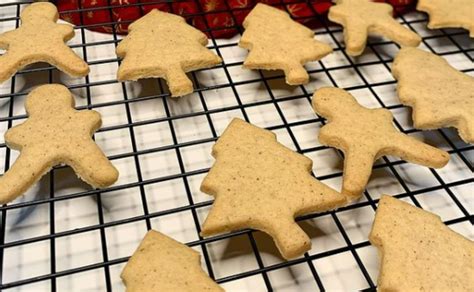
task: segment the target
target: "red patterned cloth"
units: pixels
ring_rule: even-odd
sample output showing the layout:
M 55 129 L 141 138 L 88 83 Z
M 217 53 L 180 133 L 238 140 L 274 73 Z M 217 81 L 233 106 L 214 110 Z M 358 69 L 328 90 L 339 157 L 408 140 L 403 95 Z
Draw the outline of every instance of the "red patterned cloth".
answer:
M 322 21 L 326 21 L 326 13 L 332 4 L 330 0 L 309 0 L 305 1 L 291 0 L 194 0 L 174 1 L 170 3 L 163 3 L 167 0 L 56 0 L 55 2 L 59 9 L 61 18 L 76 25 L 86 25 L 89 30 L 112 33 L 114 29 L 117 34 L 126 34 L 129 24 L 151 10 L 156 9 L 181 15 L 186 18 L 188 22 L 197 28 L 216 38 L 228 38 L 238 33 L 238 29 L 246 16 L 256 3 L 261 2 L 286 10 L 298 21 L 313 29 L 322 25 Z M 392 4 L 398 13 L 403 13 L 414 8 L 416 0 L 374 0 L 378 2 L 386 2 Z M 81 13 L 73 11 L 78 9 L 82 9 Z

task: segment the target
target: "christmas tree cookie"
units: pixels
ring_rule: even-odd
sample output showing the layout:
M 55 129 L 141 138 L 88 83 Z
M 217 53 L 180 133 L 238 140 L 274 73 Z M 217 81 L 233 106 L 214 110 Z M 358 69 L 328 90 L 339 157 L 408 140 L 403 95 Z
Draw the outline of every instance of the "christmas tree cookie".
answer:
M 217 159 L 200 186 L 202 191 L 215 197 L 215 201 L 209 214 L 202 227 L 202 235 L 207 236 L 247 228 L 257 229 L 270 235 L 284 258 L 289 259 L 299 256 L 310 249 L 311 243 L 310 239 L 294 220 L 295 216 L 316 212 L 328 211 L 343 206 L 347 198 L 320 182 L 311 175 L 312 163 L 310 159 L 287 148 L 276 141 L 275 135 L 271 132 L 257 127 L 238 119 L 234 119 L 213 147 L 212 155 Z
M 312 103 L 315 111 L 328 120 L 327 124 L 320 129 L 319 140 L 323 145 L 335 147 L 343 151 L 345 156 L 342 193 L 348 196 L 352 200 L 360 198 L 370 177 L 373 163 L 383 155 L 391 155 L 400 157 L 407 161 L 426 166 L 437 168 L 443 167 L 449 160 L 449 153 L 428 145 L 416 139 L 398 131 L 393 124 L 393 117 L 390 111 L 386 109 L 369 109 L 361 106 L 350 93 L 338 88 L 322 88 L 315 92 Z
M 444 59 L 434 54 L 413 48 L 403 48 L 396 57 L 391 71 L 398 82 L 397 92 L 402 103 L 413 108 L 413 118 L 415 127 L 421 129 L 436 129 L 444 127 L 454 127 L 458 129 L 460 137 L 467 143 L 474 143 L 474 78 L 455 69 Z
M 27 97 L 25 106 L 29 117 L 25 122 L 8 130 L 5 135 L 5 140 L 8 147 L 20 151 L 20 154 L 9 170 L 0 177 L 0 204 L 4 204 L 15 199 L 23 193 L 36 182 L 54 166 L 65 164 L 71 166 L 78 176 L 90 185 L 100 188 L 109 186 L 117 180 L 118 172 L 103 153 L 91 137 L 96 130 L 100 128 L 101 124 L 100 114 L 93 110 L 75 111 L 74 106 L 74 100 L 68 89 L 61 85 L 54 84 L 40 86 L 32 91 Z
M 313 31 L 294 21 L 285 12 L 267 5 L 259 3 L 255 7 L 244 20 L 243 24 L 245 31 L 238 45 L 250 51 L 244 62 L 244 67 L 250 69 L 279 70 L 283 70 L 286 76 L 286 82 L 291 85 L 298 85 L 307 83 L 309 80 L 309 76 L 304 67 L 305 63 L 318 60 L 332 52 L 332 48 L 326 44 L 315 40 Z
M 154 9 L 150 12 L 130 25 L 127 37 L 120 42 L 116 50 L 117 55 L 123 59 L 118 71 L 117 77 L 119 81 L 132 80 L 137 80 L 141 78 L 164 78 L 167 82 L 172 96 L 177 97 L 193 93 L 193 82 L 187 77 L 186 72 L 215 66 L 221 63 L 221 59 L 206 47 L 208 40 L 205 34 L 187 24 L 182 17 Z
M 393 9 L 391 5 L 384 3 L 376 3 L 369 0 L 337 0 L 335 6 L 330 7 L 328 18 L 332 21 L 342 25 L 344 28 L 344 37 L 347 53 L 352 56 L 357 56 L 362 54 L 365 48 L 367 40 L 369 34 L 375 34 L 384 36 L 397 43 L 403 46 L 418 46 L 421 41 L 420 36 L 403 26 L 397 21 L 392 16 Z
M 130 259 L 122 272 L 121 276 L 127 288 L 127 292 L 168 291 L 194 292 L 197 291 L 220 292 L 225 291 L 211 279 L 201 268 L 199 253 L 183 244 L 157 231 L 150 230 L 146 235 L 141 243 Z
M 74 37 L 74 31 L 72 26 L 67 24 L 57 24 L 58 16 L 58 12 L 55 6 L 50 3 L 42 2 L 29 5 L 21 12 L 21 26 L 17 29 L 0 34 L 0 49 L 5 49 L 6 53 L 0 57 L 0 83 L 10 78 L 18 71 L 30 64 L 40 62 L 46 62 L 73 77 L 79 77 L 87 75 L 89 71 L 88 65 L 80 58 L 64 43 Z
M 464 291 L 474 291 L 474 243 L 470 240 L 453 231 L 444 224 L 437 215 L 418 208 L 395 198 L 386 195 L 381 198 L 376 212 L 375 219 L 369 238 L 370 242 L 379 249 L 381 256 L 381 269 L 378 280 L 378 291 L 451 291 L 455 292 Z

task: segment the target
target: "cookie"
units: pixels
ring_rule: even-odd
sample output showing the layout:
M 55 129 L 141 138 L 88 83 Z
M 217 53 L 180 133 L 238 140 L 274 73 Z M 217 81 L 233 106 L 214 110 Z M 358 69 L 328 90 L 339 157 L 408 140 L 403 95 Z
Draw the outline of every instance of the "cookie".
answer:
M 313 107 L 316 112 L 328 120 L 328 124 L 322 127 L 319 134 L 319 140 L 323 145 L 334 147 L 343 151 L 345 156 L 344 161 L 343 182 L 342 193 L 348 196 L 351 200 L 358 199 L 361 195 L 371 175 L 372 166 L 377 159 L 385 155 L 393 155 L 410 162 L 435 168 L 443 167 L 449 160 L 449 153 L 428 145 L 416 139 L 398 131 L 393 124 L 393 116 L 388 109 L 369 109 L 360 105 L 352 95 L 341 89 L 328 87 L 317 90 L 313 97 Z
M 328 45 L 314 39 L 314 32 L 302 25 L 292 20 L 288 14 L 276 8 L 264 4 L 259 3 L 255 7 L 244 20 L 243 25 L 245 29 L 238 46 L 249 50 L 249 53 L 243 64 L 244 68 L 253 69 L 276 70 L 283 70 L 286 77 L 286 82 L 290 85 L 298 85 L 307 83 L 309 80 L 309 76 L 303 65 L 308 62 L 318 60 L 332 52 L 332 48 Z
M 474 1 L 470 0 L 419 0 L 416 9 L 428 13 L 429 17 L 428 28 L 432 29 L 443 28 L 463 28 L 469 30 L 471 38 L 474 38 Z
M 0 34 L 0 49 L 5 49 L 6 53 L 0 57 L 0 83 L 5 81 L 27 65 L 39 62 L 46 62 L 56 67 L 71 76 L 76 77 L 86 76 L 89 71 L 88 65 L 80 58 L 64 43 L 74 37 L 74 31 L 72 26 L 67 24 L 57 24 L 58 16 L 58 12 L 55 6 L 50 3 L 43 2 L 30 4 L 21 12 L 21 26 L 17 29 Z
M 338 0 L 335 5 L 330 8 L 328 16 L 330 20 L 343 26 L 344 39 L 347 53 L 352 56 L 358 56 L 362 54 L 366 45 L 368 35 L 380 35 L 386 37 L 402 46 L 412 46 L 416 47 L 420 44 L 421 40 L 420 36 L 405 27 L 392 17 L 393 9 L 391 5 L 384 3 L 377 3 L 366 0 Z
M 381 269 L 378 280 L 378 291 L 460 291 L 474 291 L 474 243 L 470 240 L 453 231 L 442 222 L 439 216 L 411 205 L 400 200 L 384 195 L 379 202 L 369 239 L 372 244 L 377 247 L 381 256 Z
M 213 147 L 212 154 L 216 161 L 203 181 L 201 187 L 202 191 L 216 198 L 209 214 L 203 225 L 201 235 L 206 236 L 248 228 L 252 228 L 265 232 L 273 238 L 280 252 L 285 259 L 293 258 L 301 255 L 312 247 L 310 239 L 294 220 L 296 216 L 335 209 L 346 204 L 345 197 L 317 180 L 311 175 L 312 161 L 308 158 L 289 149 L 277 142 L 276 137 L 272 132 L 257 127 L 236 118 L 232 121 Z
M 163 78 L 167 81 L 171 95 L 175 97 L 187 95 L 193 92 L 193 83 L 184 73 L 199 69 L 212 67 L 223 62 L 220 58 L 205 47 L 208 42 L 206 35 L 186 23 L 185 19 L 179 16 L 154 9 L 130 25 L 128 36 L 119 43 L 116 50 L 117 56 L 123 59 L 118 71 L 117 77 L 119 81 L 131 80 L 135 81 L 141 78 Z
M 56 84 L 41 86 L 33 90 L 27 97 L 25 105 L 27 113 L 29 117 L 25 122 L 8 130 L 5 135 L 5 142 L 9 148 L 20 151 L 20 154 L 9 170 L 0 177 L 0 204 L 8 203 L 23 193 L 36 182 L 54 166 L 64 164 L 71 166 L 78 176 L 87 183 L 97 188 L 107 187 L 117 180 L 118 172 L 91 138 L 93 134 L 101 125 L 101 118 L 98 112 L 90 110 L 78 111 L 74 110 L 74 99 L 66 87 Z
M 393 76 L 398 80 L 398 95 L 402 103 L 413 108 L 413 119 L 415 127 L 419 129 L 437 129 L 445 127 L 455 127 L 458 131 L 461 138 L 468 143 L 474 143 L 474 78 L 455 69 L 443 58 L 431 53 L 412 48 L 404 48 L 396 56 L 392 69 Z
M 221 287 L 214 282 L 201 268 L 199 253 L 183 244 L 157 231 L 150 230 L 145 236 L 137 249 L 129 260 L 122 272 L 121 277 L 126 287 L 126 292 L 179 291 L 187 291 L 191 292 L 198 291 L 224 291 Z

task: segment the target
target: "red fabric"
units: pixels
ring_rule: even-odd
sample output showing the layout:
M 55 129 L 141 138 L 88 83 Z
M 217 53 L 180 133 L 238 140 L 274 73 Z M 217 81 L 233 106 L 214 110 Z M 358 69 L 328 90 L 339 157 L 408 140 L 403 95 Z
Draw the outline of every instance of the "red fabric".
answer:
M 61 18 L 76 25 L 86 25 L 89 30 L 112 33 L 112 23 L 117 34 L 126 34 L 129 24 L 151 10 L 156 9 L 181 15 L 186 18 L 188 22 L 197 28 L 216 38 L 229 38 L 237 33 L 237 26 L 241 25 L 246 16 L 256 3 L 261 2 L 286 10 L 298 21 L 312 28 L 320 27 L 326 19 L 326 13 L 332 4 L 331 0 L 316 0 L 308 1 L 286 0 L 188 0 L 171 3 L 163 3 L 159 0 L 55 0 L 56 4 L 60 13 Z M 414 8 L 416 0 L 373 0 L 377 2 L 386 2 L 392 4 L 398 13 L 403 13 Z M 70 11 L 78 9 L 86 10 L 81 13 Z M 322 16 L 317 18 L 315 12 Z

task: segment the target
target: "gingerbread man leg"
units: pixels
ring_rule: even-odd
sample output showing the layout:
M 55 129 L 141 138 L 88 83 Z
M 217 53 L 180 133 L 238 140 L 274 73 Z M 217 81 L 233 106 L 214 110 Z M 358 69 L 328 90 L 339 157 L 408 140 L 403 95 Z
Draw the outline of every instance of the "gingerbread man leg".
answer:
M 8 52 L 2 56 L 0 56 L 0 83 L 1 83 L 7 80 L 13 76 L 17 71 L 19 66 L 19 64 L 24 64 L 24 66 L 28 65 L 27 60 L 23 59 L 22 56 L 17 55 L 9 52 Z
M 357 22 L 353 24 L 348 24 L 344 31 L 344 37 L 346 49 L 347 53 L 352 56 L 356 56 L 361 54 L 364 50 L 367 42 L 368 34 L 367 28 L 363 25 L 359 25 Z
M 368 150 L 360 149 L 362 150 L 352 150 L 345 154 L 344 164 L 343 183 L 342 193 L 356 199 L 360 197 L 370 177 L 372 171 L 372 167 L 375 160 L 375 155 Z
M 435 168 L 440 168 L 446 165 L 449 160 L 449 154 L 444 151 L 431 146 L 409 136 L 402 134 L 395 134 L 392 140 L 395 143 L 388 149 L 387 154 L 394 155 L 400 157 L 405 160 L 413 163 Z M 426 157 L 430 157 L 427 161 Z
M 37 151 L 31 151 L 24 149 L 8 171 L 0 177 L 0 204 L 6 204 L 22 194 L 41 178 L 53 165 L 53 159 L 50 158 L 43 155 Z
M 96 144 L 92 141 L 87 143 L 82 143 L 78 149 L 81 149 L 81 152 L 75 156 L 70 158 L 70 162 L 68 163 L 81 178 L 83 180 L 94 187 L 101 188 L 109 186 L 117 180 L 118 176 L 118 172 Z
M 455 127 L 457 128 L 462 139 L 468 143 L 470 143 L 474 144 L 474 123 L 472 123 L 466 120 L 462 120 L 457 123 L 456 123 Z
M 89 72 L 89 68 L 86 62 L 77 55 L 68 47 L 65 44 L 62 49 L 60 54 L 50 56 L 51 60 L 51 64 L 55 66 L 60 70 L 66 73 L 71 76 L 80 77 L 86 76 Z

